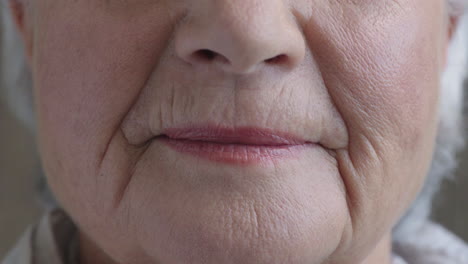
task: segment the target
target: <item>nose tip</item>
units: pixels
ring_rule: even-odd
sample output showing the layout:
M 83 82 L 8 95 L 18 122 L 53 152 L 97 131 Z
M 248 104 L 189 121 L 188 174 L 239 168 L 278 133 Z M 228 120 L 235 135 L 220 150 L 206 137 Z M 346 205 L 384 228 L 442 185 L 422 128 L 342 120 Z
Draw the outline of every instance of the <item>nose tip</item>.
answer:
M 175 37 L 176 52 L 178 57 L 195 67 L 203 65 L 207 65 L 221 69 L 226 72 L 241 74 L 250 73 L 261 67 L 278 67 L 286 69 L 292 68 L 301 62 L 305 53 L 305 42 L 301 31 L 296 24 L 290 20 L 290 15 L 285 13 L 289 9 L 279 6 L 272 7 L 271 3 L 277 0 L 267 0 L 271 5 L 263 5 L 263 9 L 255 11 L 253 7 L 249 11 L 249 18 L 242 12 L 236 11 L 231 1 L 230 8 L 219 10 L 219 2 L 231 0 L 212 0 L 218 3 L 202 15 L 194 12 L 188 21 L 180 25 Z M 250 1 L 240 1 L 240 7 L 249 8 L 245 5 Z

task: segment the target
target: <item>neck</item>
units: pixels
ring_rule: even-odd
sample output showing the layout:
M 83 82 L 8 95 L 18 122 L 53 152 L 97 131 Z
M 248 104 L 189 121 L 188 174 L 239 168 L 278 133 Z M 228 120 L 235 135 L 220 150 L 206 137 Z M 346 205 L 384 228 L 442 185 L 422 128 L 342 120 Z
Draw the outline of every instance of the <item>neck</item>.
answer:
M 362 263 L 363 264 L 391 264 L 392 262 L 392 237 L 390 233 L 388 233 L 388 234 L 384 236 L 382 240 L 379 242 L 371 253 Z

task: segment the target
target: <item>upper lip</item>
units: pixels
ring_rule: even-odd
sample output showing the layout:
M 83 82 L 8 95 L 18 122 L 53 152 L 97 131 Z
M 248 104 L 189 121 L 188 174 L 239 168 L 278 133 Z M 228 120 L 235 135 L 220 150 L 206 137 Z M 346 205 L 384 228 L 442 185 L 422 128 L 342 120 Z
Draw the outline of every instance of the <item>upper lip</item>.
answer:
M 250 127 L 224 128 L 226 127 L 210 127 L 171 128 L 163 130 L 163 135 L 170 139 L 197 141 L 224 144 L 240 144 L 245 145 L 276 146 L 299 145 L 309 143 L 306 140 L 282 131 L 276 131 L 268 128 Z

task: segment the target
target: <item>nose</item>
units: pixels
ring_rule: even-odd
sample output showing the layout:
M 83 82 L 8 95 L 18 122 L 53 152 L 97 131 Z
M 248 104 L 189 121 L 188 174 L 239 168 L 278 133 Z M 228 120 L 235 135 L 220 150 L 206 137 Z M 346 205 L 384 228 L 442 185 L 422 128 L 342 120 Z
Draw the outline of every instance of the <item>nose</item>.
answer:
M 175 34 L 175 47 L 177 56 L 195 67 L 206 65 L 220 68 L 224 71 L 237 74 L 243 74 L 250 73 L 263 66 L 272 66 L 290 69 L 296 66 L 303 60 L 305 52 L 305 42 L 302 32 L 289 10 L 281 0 L 201 0 L 191 8 L 186 17 L 179 26 Z

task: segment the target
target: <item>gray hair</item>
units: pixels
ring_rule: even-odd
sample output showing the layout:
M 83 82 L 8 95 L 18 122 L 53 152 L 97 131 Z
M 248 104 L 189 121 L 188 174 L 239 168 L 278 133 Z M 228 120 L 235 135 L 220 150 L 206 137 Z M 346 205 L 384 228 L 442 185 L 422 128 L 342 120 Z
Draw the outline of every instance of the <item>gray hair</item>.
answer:
M 451 17 L 460 19 L 458 28 L 450 45 L 447 66 L 443 74 L 441 84 L 441 96 L 440 101 L 438 135 L 436 139 L 436 149 L 429 174 L 421 192 L 411 207 L 395 228 L 393 233 L 396 241 L 403 240 L 430 217 L 433 197 L 438 190 L 443 179 L 450 178 L 456 165 L 456 153 L 464 146 L 462 121 L 463 111 L 463 82 L 465 77 L 467 62 L 467 51 L 468 15 L 463 15 L 466 6 L 468 6 L 468 0 L 447 0 Z M 22 43 L 13 25 L 10 14 L 5 6 L 5 2 L 0 2 L 3 27 L 0 37 L 0 93 L 4 92 L 7 106 L 29 130 L 35 131 L 35 124 L 31 76 L 24 56 Z M 43 194 L 48 206 L 54 206 L 52 195 L 48 192 L 45 182 L 42 177 Z

